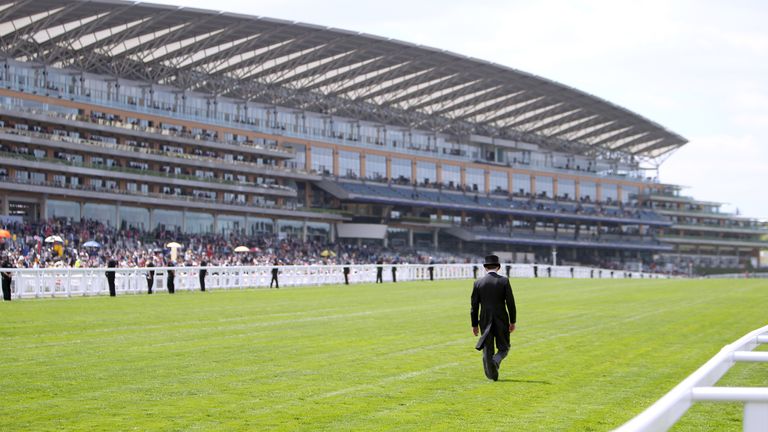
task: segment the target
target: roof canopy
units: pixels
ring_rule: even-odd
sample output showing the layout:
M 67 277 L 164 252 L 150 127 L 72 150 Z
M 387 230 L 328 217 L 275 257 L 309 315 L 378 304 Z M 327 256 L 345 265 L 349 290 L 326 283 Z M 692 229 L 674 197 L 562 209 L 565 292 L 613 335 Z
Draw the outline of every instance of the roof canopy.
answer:
M 196 9 L 112 0 L 0 0 L 0 55 L 23 61 L 159 84 L 234 98 L 465 136 L 472 134 L 537 142 L 549 148 L 585 154 L 620 154 L 651 158 L 661 156 L 687 143 L 684 138 L 630 111 L 573 88 L 514 69 L 436 49 L 348 31 L 279 20 Z

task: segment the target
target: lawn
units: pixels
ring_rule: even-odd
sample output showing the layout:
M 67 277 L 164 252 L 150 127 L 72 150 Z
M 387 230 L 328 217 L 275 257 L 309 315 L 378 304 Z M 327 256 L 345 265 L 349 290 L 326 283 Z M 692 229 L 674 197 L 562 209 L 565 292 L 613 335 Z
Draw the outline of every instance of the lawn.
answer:
M 470 281 L 433 282 L 224 291 L 67 299 L 25 300 L 0 304 L 0 431 L 124 430 L 182 431 L 328 430 L 411 430 L 598 431 L 616 428 L 660 397 L 723 347 L 748 332 L 767 324 L 768 280 L 606 280 L 526 279 L 512 281 L 518 305 L 518 330 L 512 336 L 512 352 L 502 365 L 499 382 L 485 380 L 469 326 Z M 688 413 L 673 430 L 740 430 L 742 410 L 739 404 L 701 404 Z M 735 366 L 720 383 L 768 386 L 768 364 Z

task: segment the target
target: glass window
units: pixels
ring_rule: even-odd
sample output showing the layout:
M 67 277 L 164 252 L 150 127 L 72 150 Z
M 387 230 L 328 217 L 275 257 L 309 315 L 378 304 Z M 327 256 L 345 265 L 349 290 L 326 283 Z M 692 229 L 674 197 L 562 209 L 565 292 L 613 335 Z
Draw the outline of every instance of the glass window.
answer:
M 120 206 L 120 225 L 122 226 L 133 228 L 146 229 L 149 225 L 149 210 L 144 208 Z
M 451 188 L 458 187 L 461 182 L 461 177 L 460 172 L 461 168 L 458 166 L 444 164 L 442 167 L 442 183 L 447 186 Z
M 622 188 L 622 201 L 626 203 L 637 199 L 637 195 L 639 194 L 639 189 L 637 186 L 627 185 L 623 185 Z
M 558 178 L 558 197 L 565 199 L 575 199 L 576 194 L 575 193 L 575 181 L 572 179 Z
M 490 171 L 490 186 L 491 192 L 502 193 L 508 193 L 509 190 L 507 173 L 498 171 Z
M 407 159 L 391 158 L 391 176 L 393 180 L 401 182 L 411 182 L 412 166 L 412 161 Z
M 212 215 L 207 213 L 187 212 L 186 215 L 186 232 L 191 233 L 209 233 L 213 232 L 213 227 L 214 219 Z
M 303 234 L 303 222 L 299 221 L 287 220 L 278 220 L 278 232 L 280 238 L 298 237 L 300 238 Z
M 76 202 L 53 200 L 47 200 L 47 208 L 49 216 L 55 218 L 65 218 L 74 221 L 80 221 L 81 218 L 80 213 L 80 205 Z
M 475 168 L 466 168 L 466 185 L 471 191 L 485 192 L 485 181 L 484 170 Z
M 386 178 L 386 160 L 385 156 L 370 154 L 366 156 L 366 178 L 369 179 L 380 180 Z
M 535 180 L 535 184 L 536 190 L 535 192 L 537 196 L 549 197 L 549 198 L 553 197 L 553 181 L 552 177 L 544 176 L 536 176 Z
M 255 235 L 263 233 L 272 233 L 274 229 L 273 222 L 271 219 L 261 218 L 250 218 L 250 216 L 247 220 L 247 230 L 250 235 Z
M 326 223 L 318 222 L 307 222 L 307 231 L 309 240 L 322 241 L 327 241 L 329 236 L 330 230 L 330 224 Z
M 360 154 L 357 152 L 342 151 L 339 152 L 339 160 L 340 170 L 339 175 L 345 177 L 354 178 L 358 178 L 360 175 Z
M 525 195 L 531 193 L 530 186 L 530 175 L 526 174 L 522 174 L 514 173 L 513 176 L 513 186 L 515 194 Z
M 436 164 L 427 162 L 419 161 L 417 163 L 417 182 L 424 184 L 434 184 L 436 181 Z
M 104 204 L 86 203 L 83 209 L 83 213 L 87 219 L 98 221 L 113 227 L 116 227 L 116 208 L 114 205 Z
M 580 181 L 580 185 L 579 198 L 586 201 L 596 201 L 596 183 L 589 181 Z
M 320 174 L 331 175 L 333 170 L 333 150 L 328 148 L 320 147 L 315 146 L 311 148 L 311 161 L 312 167 L 310 168 Z
M 226 235 L 233 233 L 241 233 L 245 228 L 245 219 L 243 216 L 225 215 L 219 215 L 217 219 L 217 234 L 221 234 Z
M 176 211 L 156 209 L 152 213 L 153 222 L 155 226 L 149 228 L 153 229 L 156 227 L 163 227 L 168 230 L 181 229 L 182 227 L 183 213 L 180 211 Z
M 606 202 L 611 201 L 617 201 L 617 185 L 608 183 L 602 183 L 602 201 Z

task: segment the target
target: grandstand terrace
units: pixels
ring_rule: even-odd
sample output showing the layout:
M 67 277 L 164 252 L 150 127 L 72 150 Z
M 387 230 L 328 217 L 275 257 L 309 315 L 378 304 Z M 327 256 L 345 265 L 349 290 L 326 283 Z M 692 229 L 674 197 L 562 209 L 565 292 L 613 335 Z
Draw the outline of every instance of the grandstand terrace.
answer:
M 590 264 L 613 262 L 651 265 L 656 254 L 674 251 L 673 240 L 660 241 L 658 233 L 679 233 L 678 221 L 638 197 L 663 195 L 669 186 L 660 184 L 654 174 L 665 157 L 687 142 L 684 138 L 637 114 L 579 90 L 508 67 L 423 46 L 321 26 L 187 8 L 118 1 L 41 0 L 24 2 L 0 1 L 0 136 L 0 217 L 13 221 L 44 221 L 53 218 L 90 219 L 116 227 L 225 235 L 236 234 L 377 244 L 382 247 L 420 248 L 478 253 L 509 250 L 546 262 L 556 248 L 562 260 Z

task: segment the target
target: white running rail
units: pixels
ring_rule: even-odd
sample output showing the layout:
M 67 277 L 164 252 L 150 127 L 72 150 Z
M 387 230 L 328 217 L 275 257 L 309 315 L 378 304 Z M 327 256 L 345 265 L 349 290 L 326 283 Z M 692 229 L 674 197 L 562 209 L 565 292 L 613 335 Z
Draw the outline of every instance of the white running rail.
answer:
M 715 387 L 716 382 L 737 362 L 768 362 L 768 352 L 752 351 L 759 345 L 768 343 L 768 325 L 746 335 L 735 342 L 726 346 L 711 359 L 646 410 L 616 430 L 616 432 L 645 432 L 666 431 L 675 424 L 694 402 L 744 402 L 743 432 L 765 432 L 768 428 L 768 387 Z
M 104 295 L 108 293 L 105 274 L 106 268 L 91 268 L 1 269 L 12 274 L 12 299 Z M 280 287 L 297 286 L 306 286 L 344 283 L 343 268 L 350 267 L 349 284 L 372 283 L 376 280 L 376 264 L 360 265 L 324 265 L 278 266 Z M 198 274 L 200 267 L 156 267 L 151 269 L 145 268 L 115 268 L 117 294 L 138 294 L 147 292 L 147 277 L 149 270 L 154 271 L 154 291 L 161 292 L 167 291 L 167 270 L 174 270 L 176 291 L 191 291 L 200 289 Z M 633 278 L 667 278 L 663 275 L 579 267 L 538 265 L 534 275 L 534 264 L 502 264 L 501 274 L 506 275 L 509 266 L 509 276 L 515 278 L 528 278 L 533 277 L 614 279 Z M 205 280 L 207 290 L 255 288 L 261 288 L 270 286 L 272 266 L 208 266 Z M 429 267 L 434 267 L 432 277 L 436 280 L 459 279 L 469 279 L 474 277 L 473 267 L 477 267 L 477 275 L 481 276 L 484 272 L 481 264 L 397 264 L 396 281 L 429 280 Z M 392 282 L 392 264 L 383 264 L 383 282 Z

